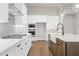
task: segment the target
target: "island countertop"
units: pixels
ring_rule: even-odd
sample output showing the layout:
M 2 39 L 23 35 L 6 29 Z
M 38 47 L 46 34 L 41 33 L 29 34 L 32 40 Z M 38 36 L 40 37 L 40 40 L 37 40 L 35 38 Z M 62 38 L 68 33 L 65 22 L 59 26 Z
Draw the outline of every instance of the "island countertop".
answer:
M 74 34 L 66 33 L 63 35 L 53 34 L 53 38 L 50 40 L 53 41 L 55 44 L 56 42 L 56 38 L 58 38 L 66 42 L 79 42 L 79 34 Z

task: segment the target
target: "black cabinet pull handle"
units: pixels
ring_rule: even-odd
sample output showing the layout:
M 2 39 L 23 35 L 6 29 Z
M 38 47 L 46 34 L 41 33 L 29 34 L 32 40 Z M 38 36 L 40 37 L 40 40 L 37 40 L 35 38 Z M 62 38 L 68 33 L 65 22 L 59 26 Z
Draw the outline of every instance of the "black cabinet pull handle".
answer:
M 21 50 L 23 49 L 22 47 Z
M 17 45 L 18 48 L 21 44 L 18 44 L 20 45 Z

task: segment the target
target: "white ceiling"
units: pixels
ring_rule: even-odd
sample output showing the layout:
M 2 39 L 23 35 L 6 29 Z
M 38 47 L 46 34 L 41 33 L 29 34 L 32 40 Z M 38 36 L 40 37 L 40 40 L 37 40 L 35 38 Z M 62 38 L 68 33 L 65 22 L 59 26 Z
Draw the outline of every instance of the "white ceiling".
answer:
M 63 7 L 64 13 L 69 14 L 76 14 L 78 11 L 79 10 L 75 8 L 75 4 L 73 3 L 62 3 L 64 4 L 60 3 L 28 3 L 26 4 L 28 8 L 28 10 L 34 8 L 59 8 Z

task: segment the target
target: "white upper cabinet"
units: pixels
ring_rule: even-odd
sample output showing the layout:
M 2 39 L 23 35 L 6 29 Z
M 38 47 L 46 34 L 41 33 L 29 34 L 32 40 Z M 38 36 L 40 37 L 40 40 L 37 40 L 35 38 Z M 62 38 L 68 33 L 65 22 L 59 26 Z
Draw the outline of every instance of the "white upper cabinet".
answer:
M 8 22 L 8 14 L 9 8 L 8 7 L 8 3 L 0 3 L 0 22 Z

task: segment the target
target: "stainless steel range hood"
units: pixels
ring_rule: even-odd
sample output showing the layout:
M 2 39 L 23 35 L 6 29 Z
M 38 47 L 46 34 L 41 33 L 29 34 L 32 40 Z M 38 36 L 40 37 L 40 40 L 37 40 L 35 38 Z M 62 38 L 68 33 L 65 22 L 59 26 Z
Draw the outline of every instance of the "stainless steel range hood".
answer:
M 16 16 L 23 16 L 23 13 L 13 4 L 15 3 L 10 3 L 9 6 L 9 13 Z

